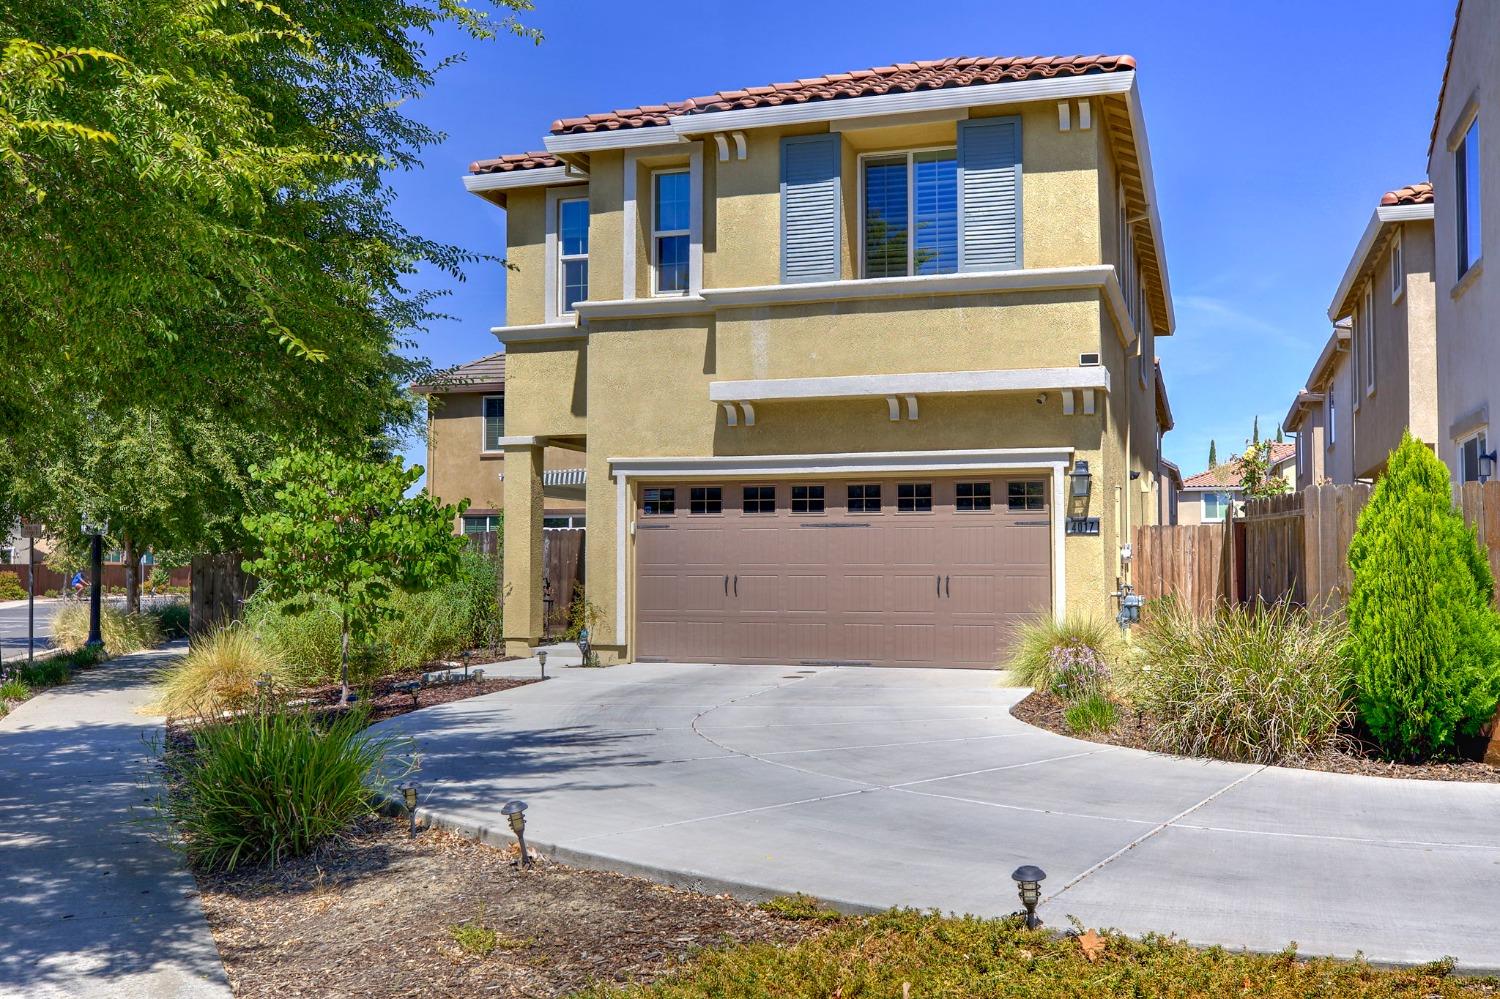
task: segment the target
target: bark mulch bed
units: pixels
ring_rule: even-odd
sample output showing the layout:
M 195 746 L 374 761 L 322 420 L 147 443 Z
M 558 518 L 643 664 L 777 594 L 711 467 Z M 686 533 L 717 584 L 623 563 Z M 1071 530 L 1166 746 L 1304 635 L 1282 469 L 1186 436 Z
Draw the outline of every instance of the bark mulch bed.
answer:
M 236 997 L 358 996 L 363 997 L 546 997 L 566 995 L 596 982 L 649 982 L 666 974 L 701 948 L 760 942 L 790 945 L 816 932 L 815 924 L 785 920 L 724 896 L 701 896 L 622 876 L 575 869 L 538 860 L 525 872 L 515 866 L 516 848 L 499 850 L 444 830 L 424 830 L 409 840 L 405 820 L 370 818 L 343 841 L 279 868 L 199 878 L 203 905 Z M 458 947 L 451 929 L 476 924 L 496 934 L 495 948 L 483 957 Z
M 1341 738 L 1341 746 L 1287 765 L 1300 769 L 1357 775 L 1438 781 L 1500 783 L 1500 770 L 1475 760 L 1436 761 L 1423 764 L 1396 763 L 1379 758 L 1367 744 L 1350 734 Z M 1028 724 L 1074 738 L 1117 746 L 1153 751 L 1149 743 L 1149 725 L 1135 712 L 1122 708 L 1115 726 L 1107 733 L 1079 734 L 1069 730 L 1064 721 L 1065 702 L 1049 692 L 1035 691 L 1012 708 L 1012 715 Z

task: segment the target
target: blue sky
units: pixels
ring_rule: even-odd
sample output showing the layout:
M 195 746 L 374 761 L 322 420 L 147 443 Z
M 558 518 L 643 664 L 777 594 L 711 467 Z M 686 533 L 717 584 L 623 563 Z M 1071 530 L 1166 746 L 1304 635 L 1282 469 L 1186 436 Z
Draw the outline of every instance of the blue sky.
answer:
M 1211 437 L 1223 456 L 1242 447 L 1257 413 L 1264 433 L 1273 433 L 1329 332 L 1325 310 L 1358 238 L 1383 192 L 1424 178 L 1427 145 L 1451 25 L 1452 3 L 1373 0 L 1238 3 L 1195 0 L 1000 2 L 726 3 L 707 0 L 686 4 L 539 0 L 528 20 L 547 35 L 540 47 L 507 38 L 480 45 L 445 32 L 429 42 L 432 54 L 467 53 L 410 112 L 447 134 L 446 142 L 427 151 L 424 169 L 395 176 L 398 215 L 415 231 L 480 252 L 504 253 L 504 213 L 465 193 L 460 179 L 472 159 L 538 148 L 553 119 L 894 62 L 962 55 L 1127 53 L 1136 56 L 1178 323 L 1159 348 L 1177 426 L 1166 438 L 1166 453 L 1189 474 L 1204 467 Z M 474 267 L 462 284 L 427 276 L 454 293 L 439 306 L 455 320 L 436 324 L 419 341 L 419 349 L 441 367 L 498 350 L 490 328 L 504 321 L 504 282 L 497 264 Z M 407 458 L 425 461 L 423 444 L 414 441 Z

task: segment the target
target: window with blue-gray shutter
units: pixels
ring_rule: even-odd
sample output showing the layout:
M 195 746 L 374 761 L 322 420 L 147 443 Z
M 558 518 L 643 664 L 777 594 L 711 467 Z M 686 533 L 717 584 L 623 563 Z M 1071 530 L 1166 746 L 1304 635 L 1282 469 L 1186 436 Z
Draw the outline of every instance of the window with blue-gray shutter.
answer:
M 959 214 L 960 218 L 959 267 L 961 271 L 999 270 L 1021 266 L 1020 202 L 1021 172 L 1021 127 L 1019 118 L 973 119 L 959 123 L 958 162 Z
M 836 134 L 790 137 L 782 139 L 782 281 L 787 282 L 830 281 L 840 279 L 840 137 Z

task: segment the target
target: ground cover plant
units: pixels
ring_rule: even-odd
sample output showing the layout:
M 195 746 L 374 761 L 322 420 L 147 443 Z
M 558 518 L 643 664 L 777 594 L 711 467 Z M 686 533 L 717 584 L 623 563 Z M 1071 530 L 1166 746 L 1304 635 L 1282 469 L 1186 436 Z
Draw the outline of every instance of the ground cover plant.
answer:
M 1454 754 L 1463 738 L 1475 736 L 1494 713 L 1500 694 L 1500 625 L 1493 609 L 1494 583 L 1485 552 L 1452 503 L 1448 470 L 1429 448 L 1406 433 L 1361 513 L 1348 556 L 1355 577 L 1348 607 L 1350 657 L 1355 666 L 1356 701 L 1361 724 L 1375 743 L 1392 758 L 1411 760 Z

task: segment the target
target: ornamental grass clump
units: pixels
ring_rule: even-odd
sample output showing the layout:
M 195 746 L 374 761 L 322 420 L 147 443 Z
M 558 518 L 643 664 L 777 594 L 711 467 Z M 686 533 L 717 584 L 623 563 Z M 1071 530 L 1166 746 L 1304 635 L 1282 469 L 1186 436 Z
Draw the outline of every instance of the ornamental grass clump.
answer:
M 395 742 L 365 733 L 366 714 L 357 708 L 331 720 L 283 710 L 258 712 L 201 727 L 193 733 L 194 749 L 175 758 L 170 791 L 157 805 L 175 832 L 190 862 L 202 869 L 231 871 L 243 865 L 274 864 L 308 853 L 324 840 L 342 833 L 357 819 L 371 811 Z
M 1334 746 L 1351 719 L 1349 665 L 1343 649 L 1346 633 L 1341 621 L 1323 618 L 1284 602 L 1250 607 L 1224 607 L 1209 617 L 1198 618 L 1176 601 L 1163 601 L 1147 614 L 1137 634 L 1137 667 L 1130 683 L 1133 700 L 1150 723 L 1149 739 L 1152 749 L 1181 755 L 1270 764 L 1294 762 Z
M 1006 665 L 1010 684 L 1052 692 L 1067 700 L 1075 687 L 1095 691 L 1107 688 L 1110 682 L 1110 664 L 1119 661 L 1123 650 L 1123 642 L 1115 623 L 1083 615 L 1070 614 L 1060 622 L 1049 614 L 1036 617 L 1019 628 L 1015 640 L 1015 650 Z
M 123 655 L 159 645 L 162 641 L 161 623 L 153 614 L 133 614 L 108 605 L 102 605 L 100 612 L 101 637 L 109 655 Z M 86 604 L 71 604 L 60 609 L 55 613 L 52 624 L 52 636 L 54 644 L 67 651 L 74 651 L 82 648 L 88 640 L 90 611 Z
M 1430 449 L 1407 433 L 1388 461 L 1388 467 L 1361 513 L 1348 555 L 1354 578 L 1348 608 L 1349 652 L 1355 671 L 1359 720 L 1371 738 L 1392 759 L 1417 760 L 1455 753 L 1462 738 L 1475 736 L 1493 714 L 1500 695 L 1500 631 L 1492 604 L 1495 581 L 1475 533 L 1452 506 L 1449 473 Z
M 239 711 L 254 707 L 260 692 L 255 682 L 268 675 L 275 686 L 286 686 L 287 671 L 281 658 L 240 623 L 214 630 L 194 643 L 187 654 L 163 670 L 157 678 L 162 692 L 156 709 L 170 716 L 208 717 L 222 711 Z

